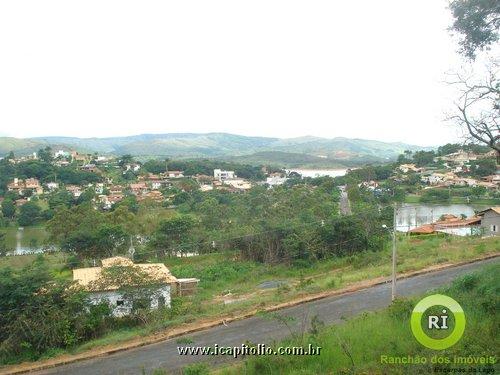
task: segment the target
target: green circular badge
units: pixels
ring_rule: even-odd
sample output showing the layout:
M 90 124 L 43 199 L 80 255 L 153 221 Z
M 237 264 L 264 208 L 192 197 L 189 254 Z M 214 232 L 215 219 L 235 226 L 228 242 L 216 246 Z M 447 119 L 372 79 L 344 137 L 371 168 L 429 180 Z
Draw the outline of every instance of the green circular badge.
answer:
M 430 349 L 437 350 L 442 350 L 452 346 L 460 340 L 464 332 L 466 323 L 465 314 L 461 306 L 452 298 L 444 295 L 436 294 L 424 298 L 417 304 L 413 310 L 410 323 L 413 334 L 419 343 Z M 449 310 L 454 315 L 455 327 L 447 337 L 440 339 L 435 339 L 427 335 L 422 328 L 422 318 L 426 310 L 434 306 L 443 306 Z M 446 329 L 447 325 L 446 315 L 442 316 L 429 316 L 429 328 Z

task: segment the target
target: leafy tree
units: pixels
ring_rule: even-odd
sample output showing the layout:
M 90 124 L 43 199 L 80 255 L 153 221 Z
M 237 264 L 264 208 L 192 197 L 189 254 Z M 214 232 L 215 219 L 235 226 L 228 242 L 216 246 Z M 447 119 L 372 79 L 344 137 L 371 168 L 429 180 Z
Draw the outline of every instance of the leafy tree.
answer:
M 475 175 L 481 177 L 491 175 L 495 173 L 497 168 L 496 169 L 496 164 L 494 160 L 492 159 L 480 159 L 473 162 L 471 162 L 471 172 Z
M 6 255 L 5 254 L 7 250 L 6 239 L 6 233 L 0 232 L 0 256 Z
M 50 146 L 48 146 L 43 149 L 40 149 L 38 152 L 38 158 L 43 161 L 49 163 L 53 160 L 52 154 L 52 150 Z
M 425 166 L 429 165 L 433 163 L 433 160 L 436 155 L 434 151 L 416 151 L 413 156 L 413 161 L 415 162 L 417 166 Z
M 47 162 L 40 160 L 29 160 L 16 164 L 16 173 L 18 177 L 23 178 L 36 178 L 44 181 L 54 176 L 55 171 L 56 167 Z
M 63 241 L 62 246 L 63 250 L 74 252 L 81 258 L 103 258 L 125 253 L 128 242 L 128 236 L 122 225 L 116 225 L 102 224 L 91 230 L 85 230 L 80 229 L 69 234 L 67 238 Z
M 84 191 L 82 193 L 78 198 L 77 200 L 77 204 L 86 203 L 92 202 L 96 195 L 95 191 L 93 187 L 89 187 Z
M 131 212 L 135 214 L 137 214 L 139 210 L 139 205 L 137 201 L 137 198 L 133 195 L 127 195 L 123 200 L 116 204 L 115 203 L 114 209 L 118 209 L 120 207 L 125 206 Z
M 110 315 L 110 308 L 105 305 L 92 305 L 87 302 L 86 293 L 73 286 L 68 282 L 52 278 L 43 258 L 37 258 L 34 263 L 25 268 L 16 271 L 8 267 L 0 269 L 0 359 L 21 357 L 25 359 L 35 359 L 48 350 L 72 346 L 79 342 L 93 337 L 105 331 L 107 319 Z
M 500 108 L 500 83 L 498 77 L 498 61 L 492 60 L 488 70 L 488 74 L 482 78 L 459 75 L 454 83 L 460 90 L 460 96 L 456 103 L 457 113 L 449 118 L 466 131 L 471 141 L 486 145 L 496 151 L 497 163 L 500 163 L 500 129 L 498 123 Z M 470 59 L 474 60 L 477 52 L 488 48 L 498 42 L 500 23 L 500 6 L 497 0 L 453 0 L 449 5 L 455 20 L 452 29 L 461 36 L 461 52 Z
M 34 224 L 40 219 L 41 215 L 41 209 L 39 205 L 34 202 L 27 202 L 21 206 L 19 211 L 18 221 L 19 225 L 24 226 L 29 226 Z
M 157 229 L 153 235 L 151 242 L 151 247 L 165 254 L 170 253 L 175 249 L 171 248 L 175 245 L 180 245 L 189 238 L 190 232 L 193 228 L 195 224 L 195 219 L 189 215 L 179 215 L 169 219 L 161 220 Z
M 166 171 L 166 162 L 164 161 L 151 159 L 151 160 L 146 161 L 143 165 L 143 169 L 150 173 L 157 174 L 161 173 Z
M 452 0 L 450 6 L 454 19 L 453 25 L 451 29 L 461 36 L 460 44 L 462 53 L 469 58 L 474 59 L 478 50 L 482 50 L 494 43 L 498 41 L 500 24 L 500 6 L 497 0 Z
M 460 144 L 451 144 L 449 143 L 442 146 L 438 147 L 437 154 L 440 156 L 442 156 L 457 152 L 462 148 Z
M 188 201 L 190 197 L 189 193 L 182 191 L 180 193 L 176 194 L 174 198 L 172 203 L 175 205 L 179 205 L 184 203 Z
M 449 200 L 450 198 L 450 193 L 448 190 L 444 189 L 426 189 L 428 190 L 424 190 L 420 198 L 420 202 L 426 203 L 439 202 L 445 202 Z
M 16 210 L 16 208 L 12 200 L 8 199 L 5 199 L 2 203 L 2 213 L 4 217 L 11 219 L 15 216 Z
M 58 169 L 58 178 L 60 182 L 67 184 L 83 185 L 91 183 L 101 182 L 102 178 L 99 174 L 94 173 L 86 171 L 77 170 L 72 167 L 64 167 Z
M 71 235 L 78 232 L 87 232 L 89 233 L 95 231 L 98 226 L 105 223 L 105 215 L 99 211 L 94 209 L 91 204 L 86 203 L 68 208 L 60 205 L 55 211 L 54 217 L 46 223 L 46 227 L 51 241 L 62 246 L 62 244 L 66 242 Z
M 49 208 L 54 209 L 58 207 L 70 207 L 73 201 L 73 197 L 72 194 L 68 191 L 64 189 L 62 189 L 52 193 L 51 193 L 48 199 Z
M 16 175 L 16 169 L 15 165 L 9 162 L 8 159 L 3 159 L 1 160 L 0 161 L 0 194 L 1 194 L 7 191 L 7 185 Z
M 134 161 L 134 160 L 133 156 L 129 154 L 125 154 L 120 157 L 118 163 L 119 166 L 123 167 L 127 164 L 133 163 Z
M 483 186 L 475 186 L 477 187 L 472 187 L 472 195 L 479 197 L 484 196 L 487 192 L 487 188 Z
M 122 178 L 127 181 L 132 181 L 136 179 L 137 177 L 133 171 L 132 170 L 128 170 L 122 174 Z

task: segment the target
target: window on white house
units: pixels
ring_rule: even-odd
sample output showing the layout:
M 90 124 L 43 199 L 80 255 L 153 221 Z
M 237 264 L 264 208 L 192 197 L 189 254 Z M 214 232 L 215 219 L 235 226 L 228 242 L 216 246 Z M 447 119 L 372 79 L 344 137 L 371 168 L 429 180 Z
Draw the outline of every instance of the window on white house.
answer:
M 165 297 L 162 295 L 160 295 L 158 299 L 158 307 L 161 308 L 165 307 Z
M 498 232 L 498 226 L 496 225 L 491 225 L 491 232 L 496 232 L 494 233 Z
M 123 306 L 124 305 L 124 301 L 122 300 L 117 300 L 116 303 L 117 306 Z

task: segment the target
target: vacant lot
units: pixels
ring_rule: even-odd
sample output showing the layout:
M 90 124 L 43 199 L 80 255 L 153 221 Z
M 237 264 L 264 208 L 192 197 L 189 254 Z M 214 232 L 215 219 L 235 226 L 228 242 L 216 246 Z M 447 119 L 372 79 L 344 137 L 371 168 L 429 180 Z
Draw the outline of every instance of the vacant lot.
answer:
M 201 280 L 197 295 L 174 299 L 172 311 L 167 314 L 158 314 L 158 318 L 152 319 L 142 326 L 115 330 L 102 337 L 67 350 L 74 353 L 98 346 L 122 342 L 138 336 L 142 336 L 188 323 L 222 317 L 230 317 L 260 308 L 264 308 L 324 291 L 339 289 L 361 281 L 391 275 L 391 249 L 388 247 L 378 252 L 365 252 L 354 256 L 329 259 L 306 266 L 281 264 L 271 266 L 239 259 L 238 254 L 233 252 L 217 253 L 185 258 L 150 259 L 154 261 L 163 261 L 171 270 L 173 274 L 179 277 L 197 277 Z M 397 239 L 398 251 L 398 272 L 403 273 L 441 264 L 458 262 L 500 252 L 500 238 L 467 238 L 432 236 L 410 237 L 402 235 Z M 71 273 L 65 264 L 67 260 L 63 254 L 57 253 L 44 256 L 51 266 L 55 275 L 62 278 L 71 278 Z M 36 256 L 0 257 L 0 267 L 21 267 L 33 260 Z M 47 355 L 53 355 L 64 351 L 55 351 Z
M 241 374 L 352 374 L 356 373 L 371 374 L 434 373 L 440 368 L 442 372 L 451 373 L 462 368 L 464 372 L 491 373 L 498 373 L 498 365 L 486 364 L 432 364 L 430 359 L 434 356 L 451 358 L 458 357 L 489 357 L 498 358 L 500 345 L 498 329 L 500 294 L 500 265 L 496 264 L 488 267 L 482 271 L 464 276 L 456 280 L 451 286 L 442 289 L 438 292 L 450 296 L 460 303 L 466 314 L 467 324 L 465 334 L 458 343 L 448 349 L 437 352 L 423 347 L 414 338 L 409 327 L 409 317 L 414 306 L 420 298 L 408 300 L 398 300 L 387 309 L 374 313 L 366 313 L 339 326 L 324 327 L 318 321 L 308 334 L 293 337 L 283 342 L 277 343 L 276 346 L 320 346 L 322 351 L 320 356 L 275 356 L 253 357 L 245 362 L 216 372 L 223 375 Z M 427 363 L 406 365 L 383 363 L 381 357 L 408 357 L 427 357 Z M 202 371 L 204 365 L 197 365 Z

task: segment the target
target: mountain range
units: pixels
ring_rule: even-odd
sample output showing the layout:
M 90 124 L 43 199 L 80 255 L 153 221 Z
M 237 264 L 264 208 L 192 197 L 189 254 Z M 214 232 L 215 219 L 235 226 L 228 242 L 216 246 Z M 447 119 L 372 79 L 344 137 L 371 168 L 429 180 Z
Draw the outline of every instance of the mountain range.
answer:
M 381 162 L 393 159 L 405 150 L 418 150 L 431 148 L 399 143 L 338 137 L 331 139 L 309 136 L 294 138 L 253 137 L 223 133 L 169 133 L 165 134 L 146 134 L 120 137 L 94 138 L 60 137 L 55 136 L 47 137 L 25 138 L 0 137 L 0 155 L 13 151 L 18 155 L 28 154 L 49 145 L 55 150 L 75 150 L 86 153 L 97 152 L 103 154 L 118 155 L 129 154 L 140 157 L 203 158 L 237 159 L 243 161 L 259 163 L 268 162 L 283 165 L 295 164 L 295 166 L 310 164 L 327 166 L 332 164 L 341 165 L 350 165 L 365 162 Z

